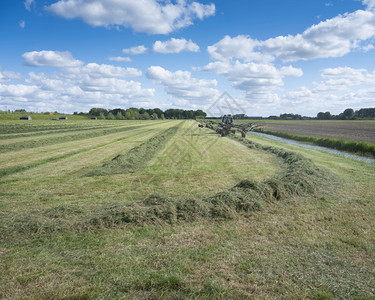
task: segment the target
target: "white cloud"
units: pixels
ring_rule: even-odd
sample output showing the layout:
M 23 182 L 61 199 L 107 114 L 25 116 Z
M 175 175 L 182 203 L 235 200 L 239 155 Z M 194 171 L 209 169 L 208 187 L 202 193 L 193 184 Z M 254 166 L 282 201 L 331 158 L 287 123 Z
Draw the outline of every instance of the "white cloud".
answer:
M 11 84 L 11 85 L 0 84 L 0 93 L 1 97 L 20 97 L 33 96 L 38 89 L 38 87 L 34 85 L 32 86 L 20 84 L 16 85 Z
M 140 70 L 133 68 L 125 68 L 103 64 L 90 63 L 88 64 L 62 68 L 51 74 L 30 72 L 27 78 L 23 78 L 17 73 L 6 71 L 0 71 L 0 98 L 1 106 L 19 107 L 37 110 L 62 110 L 66 112 L 71 112 L 79 110 L 84 111 L 88 111 L 90 107 L 102 105 L 109 108 L 117 106 L 136 105 L 137 101 L 147 102 L 153 99 L 155 91 L 154 89 L 146 89 L 142 87 L 141 83 L 133 80 L 126 80 L 130 77 L 137 77 L 143 75 Z M 12 84 L 8 83 L 13 79 L 20 79 L 25 83 L 21 84 Z
M 217 82 L 216 80 L 197 79 L 191 77 L 191 73 L 187 71 L 181 71 L 171 72 L 159 66 L 151 66 L 148 70 L 146 74 L 147 77 L 159 85 L 163 86 L 167 93 L 179 100 L 184 100 L 179 104 L 184 103 L 190 106 L 194 104 L 204 104 L 208 103 L 219 96 L 219 91 L 215 89 Z
M 313 83 L 312 87 L 303 86 L 293 91 L 287 91 L 281 97 L 281 102 L 284 107 L 293 107 L 294 113 L 299 111 L 308 115 L 315 116 L 320 111 L 329 111 L 334 114 L 340 113 L 345 109 L 349 107 L 356 109 L 373 106 L 375 77 L 375 72 L 370 72 L 365 69 L 356 69 L 348 67 L 340 67 L 336 68 L 328 68 L 321 71 L 321 75 L 322 81 Z
M 242 35 L 233 38 L 229 36 L 225 36 L 223 39 L 211 46 L 208 46 L 207 51 L 212 59 L 223 61 L 235 58 L 243 59 L 247 61 L 252 61 L 259 62 L 268 61 L 274 59 L 270 56 L 265 55 L 262 53 L 254 51 L 260 44 L 260 42 L 249 37 Z
M 262 41 L 255 40 L 247 36 L 240 35 L 236 37 L 225 36 L 222 40 L 207 48 L 210 57 L 216 60 L 226 60 L 236 58 L 256 62 L 268 62 L 278 58 L 285 62 L 304 60 L 309 60 L 318 58 L 341 57 L 356 49 L 361 49 L 366 51 L 373 49 L 372 45 L 362 45 L 375 37 L 375 11 L 370 11 L 358 10 L 352 13 L 347 13 L 319 23 L 312 26 L 300 34 L 294 35 L 280 36 Z
M 21 56 L 25 59 L 24 63 L 29 66 L 40 66 L 61 67 L 76 67 L 82 65 L 81 61 L 74 59 L 71 53 L 67 51 L 63 52 L 57 51 L 48 51 L 45 50 L 41 51 L 26 52 Z
M 93 26 L 121 26 L 131 28 L 137 32 L 143 32 L 151 34 L 168 34 L 179 29 L 192 25 L 195 19 L 201 19 L 214 15 L 215 11 L 215 4 L 210 4 L 206 5 L 201 3 L 182 0 L 176 1 L 176 5 L 169 1 L 145 0 L 142 1 L 126 0 L 119 1 L 107 0 L 60 0 L 45 8 L 46 10 L 68 19 L 81 18 L 87 23 Z
M 129 57 L 124 57 L 118 56 L 116 57 L 110 57 L 107 59 L 111 61 L 124 62 L 130 62 L 133 60 Z
M 312 26 L 301 34 L 275 37 L 262 42 L 260 46 L 263 52 L 274 55 L 285 61 L 308 60 L 318 58 L 339 57 L 343 56 L 360 47 L 361 41 L 365 41 L 375 36 L 375 12 L 359 10 L 349 14 L 341 15 Z
M 375 36 L 375 11 L 367 10 L 359 10 L 352 13 L 347 13 L 319 23 L 312 26 L 300 34 L 274 37 L 266 40 L 257 40 L 245 35 L 241 35 L 234 37 L 226 36 L 218 42 L 208 47 L 207 52 L 214 61 L 199 69 L 221 75 L 231 82 L 234 88 L 245 92 L 247 99 L 251 99 L 253 103 L 267 103 L 272 104 L 280 110 L 282 104 L 286 103 L 306 106 L 309 102 L 303 100 L 297 101 L 296 97 L 302 93 L 306 93 L 311 96 L 306 98 L 319 104 L 322 100 L 332 102 L 334 98 L 337 104 L 340 96 L 352 86 L 370 84 L 373 80 L 374 75 L 364 70 L 358 70 L 347 68 L 327 69 L 322 72 L 323 81 L 314 84 L 313 88 L 288 94 L 295 100 L 291 101 L 284 97 L 284 77 L 289 76 L 301 77 L 303 73 L 301 69 L 283 64 L 287 62 L 320 58 L 341 57 L 353 51 L 369 51 L 374 48 L 373 43 Z M 370 8 L 374 0 L 366 2 Z M 282 66 L 277 67 L 275 61 Z M 347 100 L 352 96 L 346 96 Z
M 149 50 L 143 45 L 138 45 L 140 46 L 135 46 L 130 48 L 124 49 L 121 51 L 126 54 L 136 55 L 145 53 Z
M 375 0 L 363 0 L 362 2 L 366 7 L 367 5 L 367 9 L 370 10 L 374 9 L 375 7 Z
M 256 95 L 263 98 L 265 94 L 270 94 L 276 88 L 283 86 L 283 78 L 286 76 L 302 76 L 302 70 L 289 66 L 278 69 L 271 64 L 260 64 L 251 62 L 247 63 L 242 63 L 238 60 L 233 63 L 228 61 L 219 61 L 210 63 L 203 68 L 202 71 L 212 72 L 223 76 L 232 82 L 233 87 L 246 92 L 250 96 Z
M 120 78 L 133 77 L 137 77 L 142 75 L 141 71 L 135 68 L 124 68 L 111 65 L 107 65 L 103 64 L 100 65 L 95 63 L 90 63 L 81 68 L 81 72 L 85 74 L 89 74 L 91 78 L 100 78 L 104 77 L 109 78 Z
M 31 11 L 31 7 L 35 0 L 27 0 L 24 2 L 25 8 L 29 11 Z
M 166 54 L 171 53 L 179 53 L 183 51 L 198 52 L 199 52 L 200 49 L 198 45 L 191 40 L 187 41 L 186 39 L 177 39 L 173 38 L 165 42 L 160 41 L 156 41 L 153 45 L 153 50 L 154 52 Z
M 329 68 L 322 70 L 321 75 L 323 81 L 315 84 L 315 90 L 321 92 L 331 92 L 339 91 L 352 90 L 354 86 L 369 85 L 375 85 L 375 72 L 370 73 L 365 69 L 356 69 L 348 67 L 339 67 L 337 68 Z
M 21 77 L 22 76 L 18 73 L 9 71 L 0 71 L 0 83 L 3 82 L 9 82 L 13 79 L 17 79 Z
M 23 29 L 24 29 L 26 24 L 24 20 L 22 20 L 19 22 L 19 26 Z

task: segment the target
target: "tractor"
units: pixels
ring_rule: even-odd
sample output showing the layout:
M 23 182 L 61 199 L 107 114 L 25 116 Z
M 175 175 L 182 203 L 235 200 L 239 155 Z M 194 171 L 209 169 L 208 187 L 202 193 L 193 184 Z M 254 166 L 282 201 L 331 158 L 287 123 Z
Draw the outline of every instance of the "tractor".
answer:
M 234 128 L 233 117 L 230 115 L 224 115 L 221 120 L 217 129 L 216 128 L 216 132 L 220 134 L 221 136 L 225 136 L 232 133 L 233 134 L 237 133 L 236 132 L 236 129 Z
M 236 134 L 236 130 L 240 132 L 242 137 L 245 138 L 247 132 L 252 130 L 258 126 L 258 125 L 254 123 L 250 123 L 236 124 L 233 121 L 233 117 L 230 115 L 224 115 L 221 120 L 221 121 L 216 129 L 216 132 L 220 134 L 223 137 L 229 134 Z

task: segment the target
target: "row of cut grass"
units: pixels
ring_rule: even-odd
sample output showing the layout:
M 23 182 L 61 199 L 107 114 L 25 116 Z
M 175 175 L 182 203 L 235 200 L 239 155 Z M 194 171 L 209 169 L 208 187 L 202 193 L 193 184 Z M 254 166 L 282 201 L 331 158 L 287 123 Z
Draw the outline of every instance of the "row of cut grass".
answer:
M 328 171 L 318 167 L 302 156 L 294 153 L 271 147 L 264 147 L 247 140 L 237 139 L 250 148 L 255 148 L 275 154 L 284 161 L 286 167 L 283 171 L 262 182 L 247 179 L 240 181 L 237 185 L 230 189 L 208 197 L 171 198 L 160 195 L 152 195 L 141 201 L 129 203 L 114 203 L 97 208 L 82 210 L 78 206 L 66 205 L 60 205 L 43 212 L 37 212 L 23 217 L 13 218 L 11 224 L 1 224 L 4 234 L 12 236 L 16 234 L 48 234 L 54 231 L 67 231 L 76 230 L 80 232 L 100 228 L 114 227 L 126 223 L 143 224 L 156 223 L 161 224 L 165 223 L 174 224 L 179 221 L 195 221 L 202 218 L 234 219 L 238 213 L 249 213 L 260 210 L 265 203 L 276 200 L 280 201 L 295 197 L 317 197 L 328 191 L 332 192 L 340 186 L 340 182 L 337 177 Z M 159 142 L 161 136 L 167 137 L 175 133 L 178 128 L 173 127 L 133 149 L 149 150 L 150 143 Z M 128 164 L 122 164 L 120 168 L 99 169 L 101 176 L 105 172 L 111 174 L 115 172 L 129 172 L 129 169 L 122 169 Z M 127 158 L 134 159 L 133 154 L 131 149 Z M 143 166 L 143 162 L 139 161 L 136 167 Z M 144 156 L 142 160 L 148 160 Z M 68 216 L 69 222 L 65 221 Z
M 106 125 L 108 126 L 70 126 L 66 128 L 59 129 L 43 130 L 39 130 L 31 132 L 25 133 L 8 134 L 4 134 L 0 135 L 0 143 L 9 143 L 10 139 L 13 143 L 15 139 L 24 139 L 26 140 L 27 138 L 32 139 L 38 136 L 43 136 L 52 135 L 69 132 L 84 131 L 91 130 L 95 130 L 115 127 L 117 125 L 111 124 Z M 6 140 L 7 141 L 2 141 L 2 140 Z
M 2 168 L 0 170 L 0 177 L 7 176 L 16 173 L 22 172 L 44 165 L 63 160 L 63 159 L 67 158 L 83 153 L 90 151 L 94 151 L 105 146 L 109 146 L 117 142 L 122 142 L 125 140 L 130 139 L 139 134 L 140 133 L 136 133 L 131 135 L 127 135 L 124 137 L 114 139 L 116 140 L 111 139 L 110 142 L 103 142 L 103 140 L 99 140 L 100 144 L 93 146 L 92 144 L 88 147 L 74 151 L 70 151 L 66 153 L 60 155 L 44 158 L 46 159 L 39 159 L 31 163 L 13 166 L 14 167 Z M 145 127 L 140 127 L 144 131 Z M 146 134 L 149 130 L 145 130 Z M 118 133 L 115 135 L 118 136 Z
M 114 122 L 91 121 L 70 121 L 72 120 L 62 122 L 42 121 L 39 120 L 31 123 L 22 121 L 0 121 L 0 131 L 2 134 L 12 136 L 10 135 L 22 134 L 35 133 L 53 130 L 60 130 L 72 128 L 80 128 L 87 127 L 100 126 L 114 125 Z
M 149 161 L 153 158 L 157 151 L 161 150 L 166 144 L 171 137 L 178 131 L 179 125 L 173 127 L 168 129 L 154 137 L 142 144 L 132 149 L 125 154 L 120 154 L 102 166 L 90 172 L 88 176 L 100 175 L 104 175 L 128 173 L 133 173 L 140 170 L 147 165 Z
M 67 142 L 103 136 L 113 133 L 122 132 L 136 129 L 146 125 L 134 125 L 130 126 L 128 125 L 126 126 L 103 129 L 99 129 L 91 130 L 88 132 L 81 133 L 81 131 L 78 131 L 74 134 L 64 134 L 51 137 L 46 137 L 42 136 L 38 139 L 27 140 L 11 143 L 0 145 L 0 151 L 3 153 L 14 151 L 18 151 L 31 148 L 35 148 L 49 145 L 65 143 Z M 150 126 L 153 124 L 147 124 Z

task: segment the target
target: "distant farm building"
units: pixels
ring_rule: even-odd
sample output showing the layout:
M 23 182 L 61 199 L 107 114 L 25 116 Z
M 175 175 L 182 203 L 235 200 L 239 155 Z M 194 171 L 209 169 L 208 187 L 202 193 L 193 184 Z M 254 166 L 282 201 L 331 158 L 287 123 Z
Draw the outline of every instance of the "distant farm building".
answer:
M 32 120 L 32 117 L 28 115 L 24 115 L 26 116 L 22 116 L 21 115 L 20 120 Z
M 63 116 L 59 117 L 59 120 L 66 120 L 69 118 L 66 116 Z
M 97 120 L 97 117 L 91 117 L 91 120 Z

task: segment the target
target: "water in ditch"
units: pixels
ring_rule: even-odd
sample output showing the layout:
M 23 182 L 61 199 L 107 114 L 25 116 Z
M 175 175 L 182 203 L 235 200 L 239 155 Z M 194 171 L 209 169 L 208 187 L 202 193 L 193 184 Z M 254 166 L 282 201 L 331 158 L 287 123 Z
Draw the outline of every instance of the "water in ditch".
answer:
M 260 136 L 269 138 L 274 140 L 293 145 L 295 145 L 310 149 L 324 151 L 333 154 L 354 159 L 358 161 L 360 161 L 368 163 L 374 163 L 375 159 L 357 155 L 348 153 L 343 151 L 332 149 L 325 147 L 318 146 L 306 144 L 292 140 L 279 137 L 267 134 L 256 132 L 252 132 L 252 131 L 247 133 L 252 134 Z

